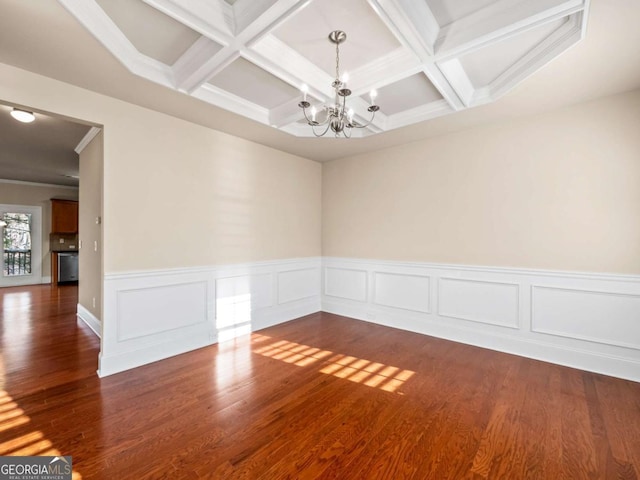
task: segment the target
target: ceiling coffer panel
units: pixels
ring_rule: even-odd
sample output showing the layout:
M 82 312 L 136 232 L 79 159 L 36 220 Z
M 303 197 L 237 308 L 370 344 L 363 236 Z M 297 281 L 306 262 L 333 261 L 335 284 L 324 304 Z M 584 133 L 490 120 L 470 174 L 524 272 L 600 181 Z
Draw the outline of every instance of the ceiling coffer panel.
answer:
M 301 87 L 306 86 L 309 100 L 319 108 L 333 102 L 337 55 L 335 47 L 327 38 L 334 29 L 346 32 L 347 40 L 340 44 L 339 74 L 348 72 L 351 94 L 345 101 L 358 123 L 368 116 L 369 92 L 377 89 L 380 112 L 371 128 L 359 130 L 361 137 L 420 122 L 494 101 L 583 38 L 590 0 L 371 0 L 212 0 L 191 2 L 172 0 L 59 0 L 133 74 L 139 76 L 297 136 L 314 136 L 297 104 L 302 101 Z
M 378 91 L 377 103 L 384 106 L 383 113 L 390 115 L 394 115 L 414 108 L 418 106 L 426 105 L 443 99 L 441 94 L 429 80 L 423 72 L 407 77 L 399 81 L 380 88 Z M 369 101 L 369 95 L 362 95 L 363 100 Z M 406 92 L 411 92 L 411 95 L 407 95 Z
M 243 58 L 239 58 L 207 82 L 240 98 L 265 108 L 272 109 L 288 101 L 295 100 L 299 93 L 297 89 L 288 84 Z
M 139 52 L 167 65 L 173 65 L 195 42 L 201 36 L 197 32 L 148 5 L 141 0 L 96 0 L 103 10 Z
M 460 57 L 460 62 L 473 86 L 479 88 L 489 85 L 512 66 L 566 23 L 567 19 L 563 18 L 531 29 L 500 42 L 492 46 L 480 49 Z
M 496 1 L 493 0 L 430 0 L 428 4 L 438 24 L 443 27 L 488 7 Z
M 328 33 L 337 30 L 345 31 L 348 40 L 341 45 L 340 54 L 341 72 L 350 72 L 378 59 L 400 47 L 400 43 L 385 26 L 365 0 L 315 0 L 274 30 L 273 34 L 290 48 L 296 51 L 330 75 L 335 76 L 336 56 L 334 46 L 327 41 Z

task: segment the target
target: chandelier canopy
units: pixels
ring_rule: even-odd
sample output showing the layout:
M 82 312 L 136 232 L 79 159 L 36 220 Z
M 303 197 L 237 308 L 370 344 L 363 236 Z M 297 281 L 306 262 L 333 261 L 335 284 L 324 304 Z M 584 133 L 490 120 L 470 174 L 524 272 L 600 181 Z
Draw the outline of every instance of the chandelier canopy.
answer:
M 302 109 L 308 125 L 312 127 L 313 132 L 316 137 L 324 136 L 330 130 L 337 137 L 343 136 L 347 138 L 351 137 L 352 128 L 365 128 L 371 124 L 379 107 L 375 102 L 377 93 L 375 89 L 370 92 L 370 104 L 367 110 L 372 114 L 370 118 L 365 124 L 354 120 L 354 111 L 346 106 L 346 99 L 353 92 L 347 87 L 348 79 L 348 74 L 344 73 L 341 79 L 340 75 L 339 46 L 346 41 L 347 36 L 345 32 L 336 29 L 328 35 L 328 40 L 336 46 L 336 58 L 335 79 L 331 85 L 335 92 L 333 104 L 324 105 L 320 113 L 307 99 L 308 90 L 306 86 L 302 87 L 303 99 L 298 105 Z

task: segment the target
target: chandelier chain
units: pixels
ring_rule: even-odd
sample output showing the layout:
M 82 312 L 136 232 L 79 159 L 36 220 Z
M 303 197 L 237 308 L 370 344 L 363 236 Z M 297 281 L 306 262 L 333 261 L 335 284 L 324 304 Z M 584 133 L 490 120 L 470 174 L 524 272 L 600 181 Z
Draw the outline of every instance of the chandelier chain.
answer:
M 339 80 L 339 42 L 337 42 L 336 45 L 336 80 Z

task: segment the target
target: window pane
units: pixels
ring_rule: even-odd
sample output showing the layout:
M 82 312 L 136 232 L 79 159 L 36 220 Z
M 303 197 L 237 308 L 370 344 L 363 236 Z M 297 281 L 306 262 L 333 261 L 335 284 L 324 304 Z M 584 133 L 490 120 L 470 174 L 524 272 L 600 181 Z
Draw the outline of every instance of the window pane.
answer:
M 8 276 L 27 275 L 31 274 L 31 214 L 15 213 L 5 213 L 2 218 L 4 224 L 3 233 L 3 275 Z

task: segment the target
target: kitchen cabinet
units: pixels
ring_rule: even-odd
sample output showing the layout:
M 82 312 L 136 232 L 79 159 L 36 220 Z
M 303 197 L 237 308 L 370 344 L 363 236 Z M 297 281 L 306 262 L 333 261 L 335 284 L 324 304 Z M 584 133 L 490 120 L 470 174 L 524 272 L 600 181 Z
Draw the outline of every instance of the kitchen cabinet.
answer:
M 71 280 L 70 278 L 59 278 L 60 255 L 69 255 L 64 252 L 77 252 L 78 248 L 78 202 L 70 200 L 51 199 L 51 228 L 50 241 L 51 263 L 51 270 L 52 284 L 55 285 L 60 281 Z M 77 255 L 75 259 L 77 266 Z
M 78 201 L 52 199 L 51 230 L 52 233 L 78 233 Z

